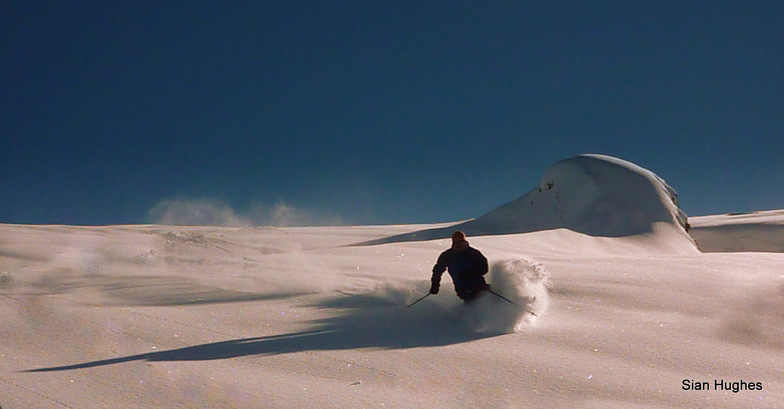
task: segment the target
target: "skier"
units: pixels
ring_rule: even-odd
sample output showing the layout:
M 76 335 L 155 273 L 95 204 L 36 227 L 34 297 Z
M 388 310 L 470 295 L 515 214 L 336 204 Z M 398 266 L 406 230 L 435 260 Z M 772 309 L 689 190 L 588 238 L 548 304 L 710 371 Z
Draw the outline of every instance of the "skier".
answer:
M 434 267 L 431 282 L 430 294 L 438 294 L 442 274 L 447 270 L 451 276 L 458 296 L 467 304 L 477 298 L 482 292 L 490 290 L 490 286 L 485 281 L 483 276 L 488 272 L 488 262 L 484 255 L 478 250 L 469 245 L 464 232 L 457 231 L 452 234 L 452 247 L 440 254 Z

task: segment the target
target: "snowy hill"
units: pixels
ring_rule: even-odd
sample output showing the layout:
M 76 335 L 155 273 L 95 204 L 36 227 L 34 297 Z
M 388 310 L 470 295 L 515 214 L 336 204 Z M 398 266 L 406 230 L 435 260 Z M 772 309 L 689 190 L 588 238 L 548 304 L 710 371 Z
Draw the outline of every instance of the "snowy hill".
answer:
M 686 216 L 677 206 L 677 196 L 674 190 L 652 172 L 629 162 L 608 156 L 586 154 L 560 161 L 546 171 L 538 186 L 520 198 L 493 210 L 473 221 L 465 223 L 462 227 L 471 231 L 473 235 L 518 233 L 565 228 L 593 236 L 619 237 L 652 232 L 654 224 L 661 223 L 673 226 L 685 226 Z
M 655 241 L 666 251 L 697 251 L 694 242 L 685 230 L 687 216 L 677 207 L 677 193 L 666 182 L 651 171 L 629 162 L 606 155 L 584 154 L 560 161 L 549 168 L 541 179 L 539 185 L 523 196 L 473 220 L 445 228 L 431 229 L 390 237 L 367 244 L 377 244 L 404 241 L 430 240 L 449 237 L 455 229 L 463 230 L 470 236 L 516 234 L 559 229 L 565 229 L 595 237 L 626 237 L 635 236 L 650 243 Z

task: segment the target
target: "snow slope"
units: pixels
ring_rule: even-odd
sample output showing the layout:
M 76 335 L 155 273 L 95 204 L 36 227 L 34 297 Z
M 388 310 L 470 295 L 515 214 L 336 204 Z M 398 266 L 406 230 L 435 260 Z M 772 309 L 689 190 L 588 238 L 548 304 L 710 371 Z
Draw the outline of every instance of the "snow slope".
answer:
M 236 228 L 157 226 L 110 226 L 92 227 L 0 225 L 0 405 L 5 409 L 28 408 L 180 407 L 243 408 L 487 407 L 610 408 L 784 408 L 784 252 L 735 252 L 721 227 L 738 220 L 723 215 L 692 219 L 699 243 L 725 243 L 724 252 L 698 252 L 678 228 L 676 215 L 658 181 L 647 191 L 641 184 L 630 189 L 654 199 L 634 228 L 620 225 L 605 235 L 571 217 L 570 226 L 504 234 L 500 229 L 468 239 L 490 259 L 492 288 L 538 313 L 523 315 L 495 297 L 478 309 L 463 309 L 446 276 L 441 291 L 410 308 L 404 306 L 425 294 L 434 260 L 451 243 L 441 238 L 410 240 L 413 232 L 451 231 L 457 224 L 294 228 Z M 752 236 L 774 230 L 781 211 L 755 216 L 755 229 L 743 233 Z M 623 173 L 630 169 L 650 182 L 648 175 L 624 164 L 596 180 L 642 180 Z M 620 208 L 599 193 L 595 210 Z M 553 178 L 553 189 L 572 182 Z M 616 165 L 600 164 L 604 171 Z M 729 388 L 716 390 L 716 382 Z
M 692 227 L 690 232 L 697 242 L 700 249 L 705 252 L 737 252 L 741 251 L 764 252 L 784 252 L 784 210 L 773 210 L 748 213 L 718 215 L 697 217 L 690 220 Z

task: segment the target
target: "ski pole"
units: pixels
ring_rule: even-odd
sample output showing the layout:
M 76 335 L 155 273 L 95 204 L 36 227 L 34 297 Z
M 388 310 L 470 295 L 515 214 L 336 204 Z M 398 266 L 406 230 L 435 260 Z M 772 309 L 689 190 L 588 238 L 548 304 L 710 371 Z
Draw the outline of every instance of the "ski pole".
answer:
M 518 304 L 499 294 L 491 289 L 488 289 L 489 292 L 510 303 L 521 308 L 523 308 L 523 307 Z M 525 313 L 526 312 L 533 315 L 533 316 L 537 316 L 537 314 L 529 310 L 524 308 Z
M 429 293 L 424 296 L 418 299 L 412 303 L 406 306 L 406 308 L 410 307 L 414 305 L 428 297 L 432 293 Z
M 488 289 L 487 291 L 512 304 L 516 306 L 520 307 L 518 304 L 499 294 L 491 289 Z

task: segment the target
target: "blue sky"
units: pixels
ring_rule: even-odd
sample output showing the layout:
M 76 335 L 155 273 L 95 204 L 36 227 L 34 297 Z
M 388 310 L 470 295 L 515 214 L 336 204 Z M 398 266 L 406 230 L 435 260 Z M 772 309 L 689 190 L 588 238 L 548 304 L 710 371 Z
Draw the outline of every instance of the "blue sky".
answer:
M 478 216 L 531 190 L 549 165 L 567 157 L 587 152 L 614 155 L 655 171 L 679 192 L 682 208 L 690 215 L 784 208 L 784 24 L 784 3 L 776 1 L 734 2 L 684 1 L 518 1 L 490 2 L 440 1 L 58 2 L 10 1 L 0 9 L 0 223 L 116 224 L 152 222 L 162 203 L 209 203 L 263 223 L 280 206 L 309 223 L 383 224 L 452 221 Z

